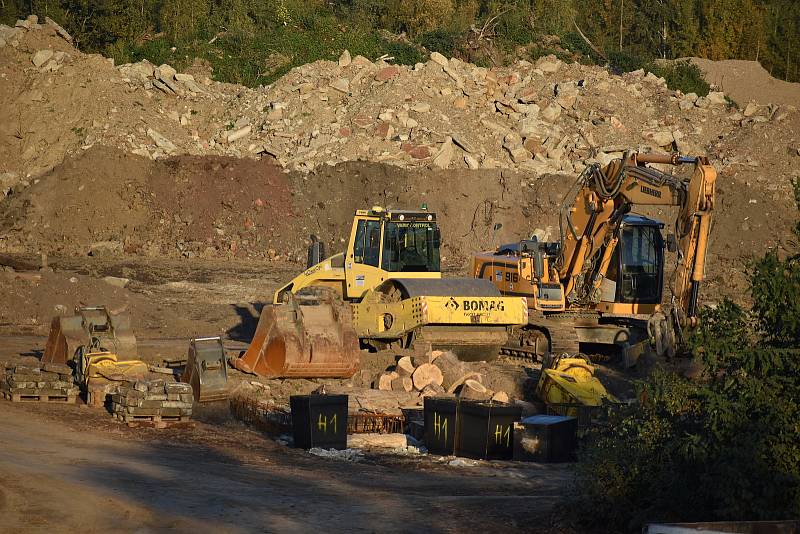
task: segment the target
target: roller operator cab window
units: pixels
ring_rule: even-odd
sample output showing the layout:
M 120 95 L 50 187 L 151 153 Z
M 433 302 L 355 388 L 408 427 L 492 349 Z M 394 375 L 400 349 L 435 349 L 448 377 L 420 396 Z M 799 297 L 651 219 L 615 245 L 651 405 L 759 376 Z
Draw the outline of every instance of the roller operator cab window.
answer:
M 390 272 L 440 272 L 440 232 L 438 227 L 435 223 L 427 222 L 387 222 L 384 231 L 384 248 L 381 268 Z
M 356 234 L 353 249 L 353 261 L 357 263 L 378 267 L 380 254 L 380 221 L 374 221 L 360 220 L 357 225 Z
M 622 280 L 620 297 L 622 302 L 641 303 L 659 303 L 661 298 L 661 267 L 663 263 L 663 250 L 662 241 L 659 229 L 653 226 L 625 226 L 622 231 L 621 242 L 622 259 L 621 264 Z

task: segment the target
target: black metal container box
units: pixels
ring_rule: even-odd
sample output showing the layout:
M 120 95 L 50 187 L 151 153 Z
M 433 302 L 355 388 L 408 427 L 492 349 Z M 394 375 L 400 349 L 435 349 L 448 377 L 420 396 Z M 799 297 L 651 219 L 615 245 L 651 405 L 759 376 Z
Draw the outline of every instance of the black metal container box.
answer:
M 522 411 L 521 407 L 500 403 L 493 402 L 461 401 L 458 410 L 458 431 L 455 449 L 455 455 L 476 459 L 499 460 L 509 460 L 513 459 L 514 441 L 514 423 L 520 420 Z
M 514 459 L 541 462 L 564 462 L 573 460 L 577 446 L 577 437 L 578 419 L 574 417 L 551 415 L 537 415 L 523 419 L 518 426 L 517 437 L 515 444 Z
M 290 403 L 295 447 L 306 449 L 317 447 L 327 449 L 337 449 L 342 450 L 347 448 L 348 402 L 348 395 L 320 395 L 313 394 L 291 396 Z
M 455 437 L 457 430 L 457 420 L 458 400 L 454 398 L 444 398 L 424 397 L 424 431 L 426 447 L 430 453 L 446 456 L 454 454 Z

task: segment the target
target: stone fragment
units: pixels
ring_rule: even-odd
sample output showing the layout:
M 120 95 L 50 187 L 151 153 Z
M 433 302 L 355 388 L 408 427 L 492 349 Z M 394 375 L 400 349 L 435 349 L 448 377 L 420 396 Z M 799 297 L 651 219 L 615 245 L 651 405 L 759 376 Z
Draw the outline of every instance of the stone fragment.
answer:
M 473 156 L 469 154 L 465 154 L 464 159 L 466 164 L 469 169 L 474 170 L 479 169 L 480 167 L 479 161 Z
M 177 149 L 175 145 L 165 137 L 161 134 L 155 130 L 148 128 L 146 132 L 149 137 L 155 142 L 156 146 L 165 150 L 168 152 L 173 152 Z
M 431 53 L 430 58 L 433 62 L 443 67 L 447 66 L 449 64 L 449 60 L 444 56 L 440 53 L 435 51 Z
M 656 131 L 643 132 L 642 137 L 647 140 L 660 147 L 671 145 L 674 141 L 674 137 L 671 131 L 667 130 L 660 130 Z
M 561 113 L 561 106 L 557 104 L 551 104 L 540 111 L 540 118 L 546 122 L 553 123 L 560 117 Z
M 54 28 L 58 35 L 70 43 L 74 42 L 72 36 L 61 26 L 50 18 L 45 16 L 45 22 L 49 25 Z
M 444 143 L 443 143 L 434 157 L 432 163 L 436 167 L 442 169 L 448 168 L 455 152 L 453 142 L 451 137 L 447 137 Z
M 48 49 L 44 49 L 38 51 L 33 55 L 31 60 L 34 66 L 38 68 L 45 64 L 49 60 L 53 57 L 53 50 Z
M 375 75 L 375 79 L 380 82 L 384 82 L 389 80 L 397 76 L 400 71 L 398 67 L 394 66 L 390 66 L 380 69 Z
M 453 102 L 453 106 L 457 109 L 463 110 L 467 108 L 468 100 L 466 97 L 462 96 L 456 98 Z
M 555 73 L 561 68 L 562 62 L 553 56 L 551 55 L 539 59 L 536 63 L 536 67 L 544 73 Z
M 227 136 L 227 141 L 230 143 L 234 142 L 247 136 L 251 133 L 251 126 L 247 125 L 231 132 Z
M 424 102 L 420 102 L 415 104 L 411 107 L 411 110 L 416 112 L 419 113 L 425 113 L 429 112 L 431 108 L 430 104 Z
M 352 62 L 351 56 L 349 51 L 345 49 L 340 56 L 338 60 L 338 62 L 339 66 L 343 68 L 349 66 Z
M 348 79 L 344 78 L 340 78 L 330 83 L 330 86 L 334 89 L 341 92 L 346 94 L 350 92 L 350 84 Z
M 105 282 L 113 286 L 123 288 L 130 282 L 130 279 L 128 278 L 109 276 L 105 276 L 103 279 Z
M 727 101 L 724 93 L 717 91 L 712 91 L 707 95 L 706 100 L 710 106 L 719 106 L 726 105 Z

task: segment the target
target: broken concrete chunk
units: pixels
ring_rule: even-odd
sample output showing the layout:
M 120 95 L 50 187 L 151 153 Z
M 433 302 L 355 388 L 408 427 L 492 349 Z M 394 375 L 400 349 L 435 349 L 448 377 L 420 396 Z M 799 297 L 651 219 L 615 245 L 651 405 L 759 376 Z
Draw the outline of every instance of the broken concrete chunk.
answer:
M 674 139 L 672 132 L 668 130 L 663 130 L 659 131 L 644 132 L 641 136 L 645 139 L 660 147 L 671 145 L 673 143 Z
M 348 66 L 352 63 L 352 59 L 349 51 L 348 50 L 344 50 L 340 56 L 338 60 L 338 61 L 339 66 L 344 68 Z
M 118 277 L 112 276 L 105 276 L 103 279 L 105 282 L 113 286 L 123 288 L 130 282 L 129 278 Z
M 164 82 L 172 82 L 175 78 L 177 72 L 171 65 L 163 64 L 155 70 L 155 76 L 159 79 Z
M 433 159 L 432 163 L 436 167 L 442 169 L 448 168 L 454 154 L 454 147 L 452 138 L 448 136 Z
M 330 86 L 334 89 L 343 93 L 350 93 L 350 87 L 349 80 L 345 78 L 339 78 L 331 83 Z
M 243 138 L 250 134 L 251 130 L 251 126 L 247 125 L 229 133 L 227 136 L 227 142 L 231 143 L 238 140 Z
M 540 114 L 540 118 L 545 121 L 551 123 L 555 122 L 559 118 L 561 114 L 561 106 L 554 103 L 541 110 Z
M 727 101 L 724 93 L 717 91 L 712 91 L 707 95 L 706 100 L 709 105 L 714 106 L 719 106 L 726 105 Z
M 38 51 L 33 55 L 31 60 L 34 66 L 38 68 L 45 64 L 49 60 L 53 57 L 53 50 L 48 49 L 44 49 Z
M 176 151 L 176 146 L 164 136 L 158 132 L 152 129 L 148 128 L 146 132 L 149 137 L 155 142 L 156 146 L 170 152 Z
M 58 35 L 70 43 L 74 42 L 72 36 L 61 26 L 50 18 L 45 16 L 45 22 L 49 25 L 54 28 Z
M 433 51 L 430 56 L 431 61 L 443 67 L 447 66 L 449 64 L 449 60 L 444 56 L 441 53 Z

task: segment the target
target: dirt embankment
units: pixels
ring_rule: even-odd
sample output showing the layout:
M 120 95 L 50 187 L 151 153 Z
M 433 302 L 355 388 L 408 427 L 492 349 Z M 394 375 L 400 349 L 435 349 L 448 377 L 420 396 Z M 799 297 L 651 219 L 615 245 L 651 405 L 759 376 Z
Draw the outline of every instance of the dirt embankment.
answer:
M 690 58 L 691 62 L 699 67 L 708 83 L 723 91 L 742 107 L 746 106 L 750 102 L 755 102 L 762 105 L 772 104 L 797 106 L 800 101 L 800 84 L 788 82 L 772 77 L 758 61 L 736 60 L 728 60 L 714 61 L 702 58 Z

